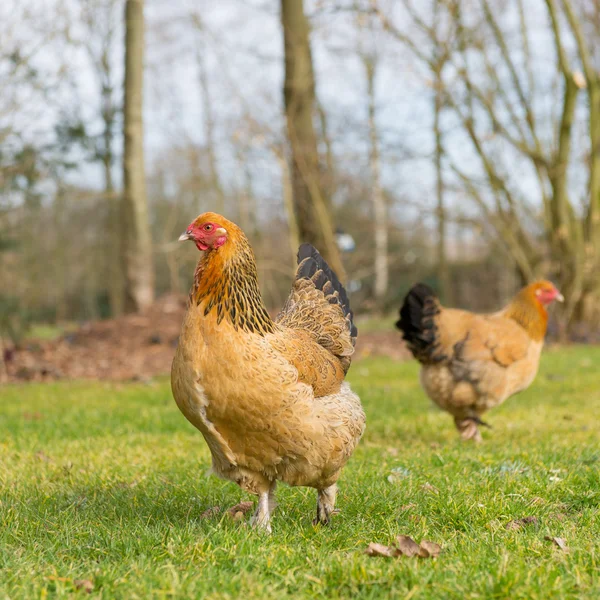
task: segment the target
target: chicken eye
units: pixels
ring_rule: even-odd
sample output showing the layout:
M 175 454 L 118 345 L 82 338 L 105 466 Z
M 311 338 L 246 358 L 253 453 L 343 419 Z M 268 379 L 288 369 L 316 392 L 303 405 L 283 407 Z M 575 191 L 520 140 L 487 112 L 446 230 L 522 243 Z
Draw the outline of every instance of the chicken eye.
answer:
M 207 232 L 212 230 L 212 225 L 208 224 L 207 224 L 204 226 L 204 230 L 207 231 Z

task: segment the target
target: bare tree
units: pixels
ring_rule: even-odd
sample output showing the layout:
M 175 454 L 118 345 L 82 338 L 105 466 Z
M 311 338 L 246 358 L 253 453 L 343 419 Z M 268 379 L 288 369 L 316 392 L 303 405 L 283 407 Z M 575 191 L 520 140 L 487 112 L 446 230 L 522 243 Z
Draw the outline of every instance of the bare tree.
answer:
M 371 182 L 371 200 L 373 208 L 373 222 L 375 247 L 374 258 L 374 294 L 377 307 L 381 310 L 385 309 L 384 305 L 388 288 L 388 214 L 386 200 L 381 181 L 381 162 L 376 114 L 376 80 L 378 61 L 377 51 L 374 47 L 361 51 L 361 57 L 364 67 L 367 85 L 368 107 L 368 124 L 370 151 L 369 156 Z M 374 33 L 369 26 L 368 31 L 372 39 Z M 371 38 L 368 42 L 374 42 Z
M 125 277 L 125 289 L 126 311 L 140 311 L 149 306 L 154 300 L 154 282 L 151 240 L 146 192 L 143 141 L 143 113 L 144 29 L 143 0 L 126 0 L 125 11 L 126 32 L 125 37 L 124 132 L 124 151 L 123 164 L 124 178 L 123 211 L 124 243 L 123 254 Z
M 444 149 L 442 115 L 445 104 L 445 92 L 442 73 L 449 59 L 449 44 L 455 34 L 452 27 L 448 27 L 448 18 L 444 27 L 441 22 L 442 14 L 442 5 L 449 0 L 432 0 L 428 8 L 431 15 L 431 21 L 426 23 L 419 14 L 410 0 L 402 0 L 400 4 L 406 12 L 408 17 L 414 20 L 429 39 L 427 44 L 422 44 L 415 38 L 402 32 L 395 27 L 382 10 L 377 0 L 372 0 L 371 9 L 379 18 L 384 29 L 391 33 L 407 47 L 426 69 L 427 86 L 432 89 L 433 125 L 432 130 L 434 141 L 433 158 L 436 182 L 436 209 L 435 214 L 437 223 L 436 269 L 441 298 L 447 303 L 452 304 L 452 290 L 447 255 L 447 228 L 448 224 L 443 166 Z
M 339 252 L 334 238 L 329 199 L 323 194 L 316 135 L 313 120 L 316 113 L 315 86 L 309 34 L 309 27 L 304 11 L 303 0 L 281 0 L 281 20 L 283 28 L 285 59 L 284 97 L 287 122 L 287 131 L 291 149 L 293 194 L 299 232 L 302 239 L 315 245 L 324 255 L 333 269 L 342 277 L 344 272 Z
M 203 22 L 199 14 L 194 13 L 191 18 L 195 28 L 195 42 L 196 56 L 202 100 L 202 106 L 204 122 L 204 136 L 209 163 L 212 187 L 216 196 L 216 212 L 223 213 L 225 209 L 225 194 L 217 166 L 215 131 L 215 120 L 207 64 L 207 51 L 206 34 Z
M 82 21 L 86 28 L 84 44 L 97 80 L 100 94 L 100 114 L 103 124 L 103 131 L 95 146 L 94 159 L 99 160 L 103 168 L 105 200 L 109 203 L 108 217 L 106 223 L 108 291 L 112 315 L 118 316 L 123 312 L 124 304 L 123 277 L 123 267 L 120 255 L 121 236 L 119 196 L 115 189 L 113 175 L 115 156 L 116 119 L 121 110 L 120 103 L 116 101 L 115 96 L 120 87 L 116 82 L 114 63 L 117 46 L 118 21 L 123 4 L 121 0 L 81 0 Z
M 513 260 L 524 282 L 543 275 L 555 278 L 567 300 L 561 317 L 564 326 L 590 310 L 583 310 L 583 303 L 597 313 L 600 230 L 597 226 L 600 186 L 600 121 L 597 108 L 587 112 L 590 158 L 586 165 L 574 152 L 581 151 L 582 140 L 577 137 L 578 124 L 577 99 L 581 90 L 587 88 L 590 107 L 598 106 L 600 91 L 598 73 L 592 65 L 590 45 L 584 37 L 573 0 L 545 0 L 545 14 L 549 23 L 550 40 L 556 55 L 555 79 L 561 102 L 559 114 L 543 110 L 542 96 L 548 93 L 548 78 L 537 74 L 531 52 L 530 13 L 525 11 L 523 0 L 506 3 L 504 11 L 517 19 L 518 35 L 512 36 L 512 20 L 503 18 L 495 4 L 487 0 L 475 4 L 467 0 L 442 0 L 437 22 L 427 21 L 410 0 L 402 0 L 410 36 L 377 8 L 383 27 L 413 52 L 432 72 L 435 87 L 443 88 L 437 106 L 446 106 L 453 115 L 455 130 L 469 143 L 447 160 L 459 184 L 481 210 L 483 227 L 493 232 Z M 569 184 L 569 175 L 574 169 L 589 171 L 589 196 L 585 199 L 583 215 L 578 209 Z M 575 39 L 578 58 L 584 72 L 580 73 L 570 64 L 567 37 Z M 540 210 L 531 201 L 530 187 L 535 184 L 539 190 Z M 462 161 L 465 151 L 473 152 L 479 164 Z M 446 78 L 440 70 L 440 58 L 451 67 Z M 544 5 L 540 2 L 536 15 L 538 19 L 544 17 Z M 586 299 L 590 294 L 595 302 Z
M 442 114 L 445 104 L 442 72 L 449 58 L 446 48 L 442 46 L 437 48 L 432 57 L 430 65 L 433 75 L 434 94 L 433 109 L 434 118 L 433 129 L 435 143 L 434 158 L 436 177 L 436 190 L 437 208 L 436 212 L 438 233 L 437 246 L 437 272 L 441 298 L 449 305 L 453 305 L 453 294 L 447 257 L 447 227 L 448 223 L 446 205 L 445 185 L 443 167 L 444 148 L 443 143 Z M 434 0 L 434 20 L 433 25 L 434 29 L 439 29 L 440 0 Z

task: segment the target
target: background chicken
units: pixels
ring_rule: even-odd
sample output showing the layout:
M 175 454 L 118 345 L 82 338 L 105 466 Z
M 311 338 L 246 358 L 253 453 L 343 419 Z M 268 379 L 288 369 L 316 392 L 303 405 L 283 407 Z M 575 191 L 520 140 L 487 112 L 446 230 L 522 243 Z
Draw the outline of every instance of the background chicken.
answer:
M 551 282 L 540 281 L 523 288 L 504 310 L 488 315 L 480 315 L 461 310 L 443 308 L 431 288 L 423 284 L 417 284 L 409 291 L 400 310 L 400 318 L 396 325 L 401 330 L 409 348 L 421 365 L 421 383 L 428 396 L 439 406 L 454 416 L 455 424 L 464 439 L 482 439 L 477 425 L 486 424 L 479 418 L 483 412 L 501 403 L 512 395 L 527 388 L 536 376 L 548 320 L 546 306 L 556 300 L 563 301 L 562 296 Z
M 270 531 L 270 515 L 274 502 L 273 495 L 277 479 L 292 485 L 310 486 L 318 489 L 317 522 L 327 523 L 334 507 L 337 478 L 363 433 L 366 420 L 359 399 L 344 381 L 351 359 L 357 334 L 345 290 L 319 253 L 306 243 L 299 248 L 297 273 L 289 299 L 274 322 L 270 317 L 260 296 L 254 255 L 244 233 L 233 223 L 214 213 L 205 213 L 194 221 L 179 240 L 192 240 L 204 253 L 197 266 L 187 311 L 172 368 L 172 391 L 177 404 L 188 420 L 202 432 L 211 451 L 214 471 L 260 497 L 253 523 Z

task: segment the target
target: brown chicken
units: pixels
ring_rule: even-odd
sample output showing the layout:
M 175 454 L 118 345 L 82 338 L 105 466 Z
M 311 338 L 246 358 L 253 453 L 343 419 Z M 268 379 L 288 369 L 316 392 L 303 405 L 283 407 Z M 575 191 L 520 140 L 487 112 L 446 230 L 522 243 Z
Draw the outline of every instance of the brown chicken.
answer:
M 481 315 L 461 310 L 443 308 L 432 290 L 427 285 L 417 284 L 409 291 L 400 310 L 400 318 L 396 325 L 403 333 L 403 337 L 414 356 L 422 365 L 420 377 L 425 392 L 439 407 L 453 415 L 456 426 L 463 439 L 481 440 L 478 425 L 487 425 L 479 418 L 485 411 L 500 404 L 509 397 L 527 388 L 535 378 L 547 327 L 548 315 L 545 307 L 555 300 L 562 301 L 563 297 L 551 282 L 540 281 L 523 288 L 503 310 L 493 314 Z
M 193 222 L 179 240 L 193 240 L 203 254 L 197 266 L 188 307 L 172 368 L 171 381 L 174 398 L 186 418 L 202 432 L 211 452 L 214 473 L 259 496 L 253 524 L 269 531 L 276 482 L 280 480 L 292 486 L 308 486 L 318 489 L 316 522 L 327 524 L 335 504 L 336 482 L 343 467 L 359 442 L 365 427 L 365 416 L 359 399 L 344 380 L 350 365 L 357 333 L 345 290 L 319 253 L 309 244 L 301 245 L 298 254 L 298 267 L 290 296 L 276 319 L 272 320 L 263 303 L 259 289 L 255 259 L 246 236 L 235 224 L 215 213 L 204 213 Z

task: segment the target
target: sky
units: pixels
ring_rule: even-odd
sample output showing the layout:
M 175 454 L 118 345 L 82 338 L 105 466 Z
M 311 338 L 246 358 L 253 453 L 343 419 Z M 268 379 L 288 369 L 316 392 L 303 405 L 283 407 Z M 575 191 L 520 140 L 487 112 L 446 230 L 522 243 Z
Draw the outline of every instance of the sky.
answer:
M 243 159 L 249 163 L 254 189 L 267 209 L 277 210 L 281 205 L 280 173 L 268 143 L 281 140 L 284 132 L 282 111 L 283 49 L 278 0 L 146 0 L 145 146 L 148 174 L 152 174 L 155 163 L 176 148 L 205 142 L 203 105 L 199 79 L 198 56 L 206 65 L 215 119 L 219 171 L 225 181 L 238 181 L 242 176 L 235 145 L 243 142 L 249 149 Z M 432 89 L 426 71 L 410 52 L 385 35 L 359 36 L 356 18 L 348 11 L 338 9 L 351 1 L 306 0 L 306 12 L 311 16 L 313 53 L 318 96 L 327 114 L 334 151 L 346 170 L 368 174 L 368 148 L 366 80 L 358 52 L 361 47 L 376 51 L 378 59 L 376 82 L 377 125 L 381 141 L 383 185 L 399 198 L 410 200 L 394 208 L 393 216 L 398 219 L 414 218 L 420 207 L 432 211 L 435 180 L 431 162 Z M 13 118 L 26 120 L 30 136 L 41 136 L 60 111 L 70 117 L 82 116 L 95 131 L 100 131 L 98 81 L 85 50 L 85 43 L 93 42 L 98 31 L 84 28 L 77 17 L 83 0 L 5 0 L 0 7 L 0 37 L 10 34 L 18 47 L 36 48 L 43 39 L 43 48 L 36 56 L 36 63 L 51 80 L 68 70 L 69 85 L 56 86 L 50 97 L 31 101 L 32 110 L 22 110 Z M 549 91 L 538 98 L 547 112 L 561 108 L 551 80 L 555 61 L 541 0 L 528 1 L 531 48 L 538 83 Z M 478 169 L 476 157 L 450 117 L 445 117 L 445 143 L 453 159 L 467 174 Z M 522 192 L 538 204 L 539 191 L 526 165 L 514 161 L 508 150 L 498 158 L 516 173 Z M 101 189 L 101 168 L 91 163 L 70 175 L 74 184 Z M 115 31 L 116 43 L 111 57 L 116 81 L 123 79 L 123 27 Z M 407 20 L 393 1 L 389 13 L 399 29 L 407 30 Z M 503 22 L 514 30 L 514 47 L 519 43 L 515 17 L 509 11 L 502 14 Z M 249 112 L 264 133 L 249 132 L 244 116 Z M 455 208 L 468 213 L 475 209 L 458 196 L 452 199 Z M 427 19 L 428 2 L 414 3 Z M 24 108 L 31 99 L 16 99 Z M 115 167 L 115 179 L 120 180 L 120 169 Z M 578 194 L 583 184 L 573 183 Z

